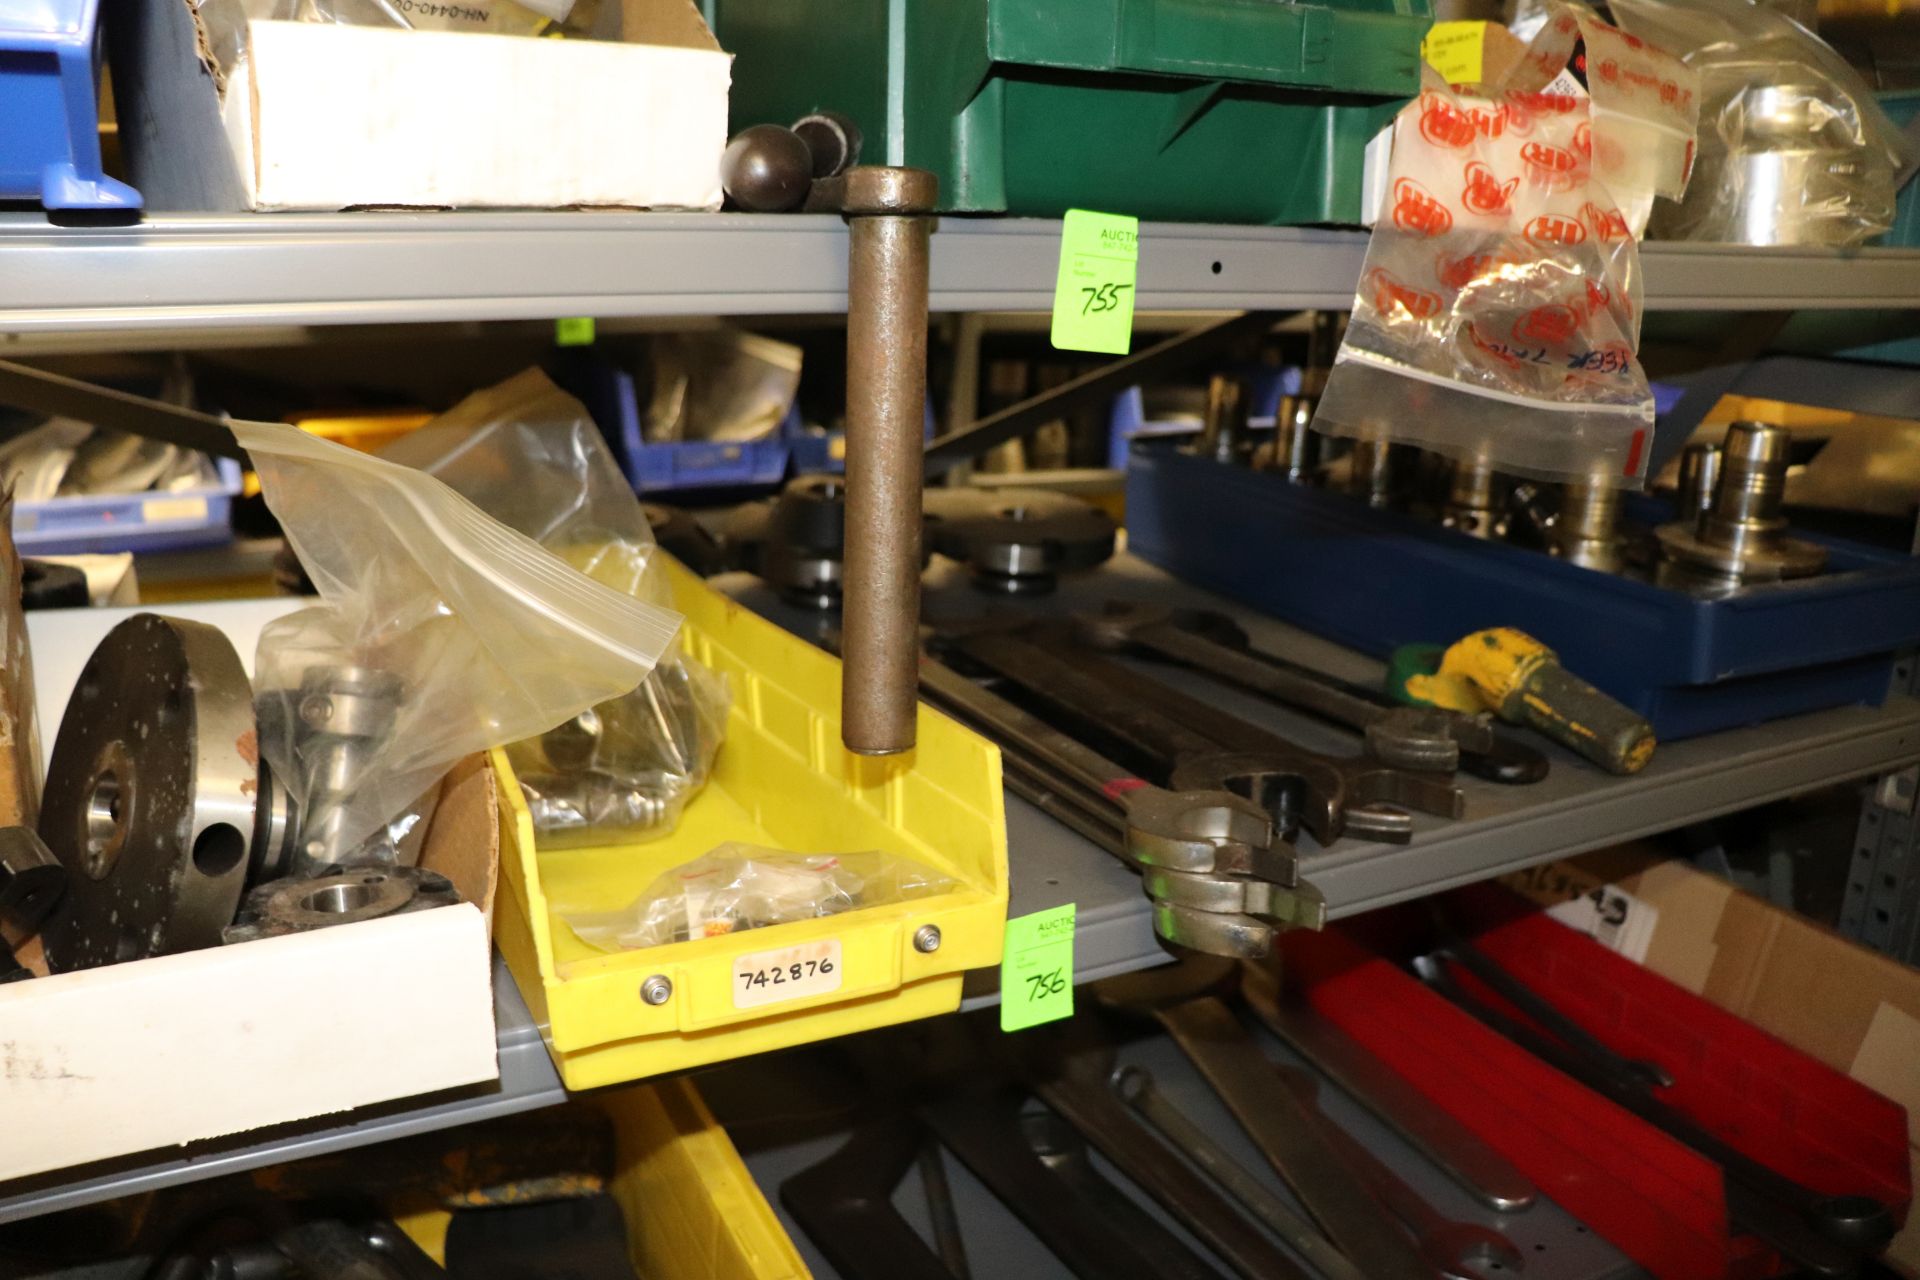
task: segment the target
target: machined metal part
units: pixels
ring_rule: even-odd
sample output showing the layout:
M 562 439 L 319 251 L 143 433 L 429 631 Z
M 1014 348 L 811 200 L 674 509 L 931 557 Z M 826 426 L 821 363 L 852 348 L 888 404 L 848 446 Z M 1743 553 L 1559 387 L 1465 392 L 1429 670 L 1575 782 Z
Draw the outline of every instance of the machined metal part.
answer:
M 5 926 L 21 937 L 32 936 L 56 908 L 66 889 L 69 872 L 33 828 L 24 826 L 0 827 L 0 926 Z
M 1208 384 L 1202 429 L 1193 447 L 1195 453 L 1224 464 L 1240 464 L 1246 460 L 1251 448 L 1249 420 L 1248 389 L 1243 380 L 1228 374 L 1214 374 Z
M 969 566 L 975 587 L 1014 596 L 1052 592 L 1060 573 L 1090 569 L 1111 558 L 1118 529 L 1110 515 L 1082 499 L 1041 489 L 1017 488 L 986 490 L 938 488 L 927 491 L 925 499 L 929 538 L 935 551 Z
M 719 538 L 691 512 L 683 508 L 645 501 L 641 509 L 657 543 L 696 574 L 704 577 L 722 572 L 727 566 L 727 551 Z
M 397 674 L 371 666 L 351 664 L 319 664 L 306 669 L 290 707 L 295 758 L 302 764 L 302 778 L 295 872 L 312 875 L 317 869 L 351 861 L 359 843 L 348 827 L 350 805 L 368 771 L 390 742 L 404 695 L 404 684 Z
M 915 663 L 918 651 L 927 347 L 930 214 L 937 200 L 937 179 L 926 170 L 864 166 L 815 184 L 845 182 L 840 209 L 848 217 L 850 246 L 847 329 L 846 530 L 841 651 L 843 657 L 842 740 L 851 752 L 878 755 L 908 751 L 915 744 L 917 707 Z
M 1689 572 L 1733 583 L 1778 581 L 1812 575 L 1824 568 L 1828 554 L 1821 545 L 1787 535 L 1787 522 L 1782 512 L 1791 437 L 1786 429 L 1756 422 L 1736 422 L 1730 426 L 1720 452 L 1720 472 L 1709 504 L 1696 520 L 1685 517 L 1655 530 L 1666 558 Z
M 1384 440 L 1358 438 L 1353 441 L 1349 461 L 1349 492 L 1366 500 L 1369 506 L 1380 509 L 1393 506 L 1401 495 L 1403 463 L 1406 448 Z
M 1160 1137 L 1202 1171 L 1327 1280 L 1366 1280 L 1365 1276 L 1335 1248 L 1318 1228 L 1291 1208 L 1229 1154 L 1207 1132 L 1159 1092 L 1149 1071 L 1127 1064 L 1112 1074 L 1112 1088 Z
M 1597 480 L 1570 483 L 1564 486 L 1561 507 L 1554 529 L 1553 546 L 1555 554 L 1572 563 L 1602 572 L 1616 572 L 1621 564 L 1621 541 L 1619 530 L 1621 495 L 1618 488 Z
M 1315 1111 L 1288 1089 L 1275 1087 L 1275 1066 L 1226 1004 L 1216 996 L 1162 1002 L 1151 1011 L 1245 1129 L 1249 1137 L 1334 1244 L 1370 1280 L 1431 1280 L 1432 1268 L 1392 1224 L 1391 1217 L 1373 1197 L 1364 1178 L 1327 1143 L 1314 1119 Z
M 1321 436 L 1310 427 L 1317 402 L 1316 397 L 1304 394 L 1283 398 L 1276 415 L 1276 434 L 1268 465 L 1269 469 L 1281 471 L 1289 481 L 1296 484 L 1313 484 L 1319 479 L 1320 468 Z
M 1401 1077 L 1304 1002 L 1282 992 L 1277 974 L 1267 967 L 1249 966 L 1241 987 L 1242 1000 L 1261 1023 L 1481 1203 L 1500 1213 L 1516 1212 L 1529 1208 L 1539 1194 L 1533 1182 L 1470 1130 L 1426 1100 Z
M 1691 516 L 1697 528 L 1711 506 L 1719 481 L 1722 459 L 1722 446 L 1716 441 L 1685 445 L 1681 453 L 1678 466 L 1678 507 L 1683 521 Z
M 1458 766 L 1462 749 L 1485 753 L 1493 748 L 1493 734 L 1489 720 L 1435 708 L 1391 707 L 1354 695 L 1331 681 L 1315 678 L 1294 667 L 1275 664 L 1247 647 L 1219 642 L 1184 623 L 1174 610 L 1134 602 L 1108 601 L 1098 615 L 1084 615 L 1076 621 L 1078 633 L 1098 648 L 1141 653 L 1186 666 L 1280 704 L 1296 707 L 1362 733 L 1370 756 L 1393 767 L 1450 772 Z
M 1114 1095 L 1108 1083 L 1116 1058 L 1108 1044 L 1070 1047 L 1030 1066 L 1029 1076 L 1033 1091 L 1084 1136 L 1089 1144 L 1186 1229 L 1245 1280 L 1305 1280 L 1299 1263 L 1271 1242 L 1264 1232 L 1218 1193 L 1203 1173 L 1172 1157 L 1168 1147 Z
M 1285 1065 L 1278 1067 L 1284 1089 L 1297 1097 L 1309 1113 L 1320 1140 L 1364 1182 L 1375 1198 L 1407 1227 L 1432 1271 L 1447 1280 L 1486 1280 L 1479 1268 L 1486 1265 L 1504 1272 L 1520 1271 L 1524 1257 L 1506 1234 L 1480 1224 L 1447 1219 L 1374 1154 L 1321 1114 L 1317 1106 L 1318 1083 L 1310 1073 Z
M 234 922 L 223 931 L 222 942 L 237 943 L 431 909 L 460 902 L 460 896 L 446 876 L 416 867 L 376 867 L 368 866 L 321 875 L 267 882 L 249 891 Z
M 116 626 L 93 652 L 81 674 L 52 751 L 39 822 L 40 835 L 69 871 L 65 907 L 50 918 L 42 934 L 50 968 L 62 972 L 215 945 L 236 911 L 246 879 L 255 827 L 257 737 L 249 681 L 229 640 L 209 625 L 142 613 Z
M 1496 475 L 1490 459 L 1483 457 L 1454 460 L 1447 500 L 1442 511 L 1441 524 L 1477 538 L 1490 539 L 1498 537 L 1499 515 L 1495 484 Z
M 1501 993 L 1520 1016 L 1496 1008 L 1464 989 L 1449 972 L 1449 961 L 1457 960 L 1458 945 L 1451 952 L 1415 957 L 1413 970 L 1428 986 L 1528 1052 L 1678 1140 L 1721 1167 L 1726 1180 L 1729 1218 L 1737 1229 L 1756 1236 L 1814 1275 L 1839 1277 L 1855 1274 L 1861 1260 L 1884 1247 L 1896 1229 L 1888 1208 L 1867 1196 L 1826 1196 L 1746 1155 L 1655 1096 L 1646 1074 L 1607 1049 L 1595 1056 L 1578 1036 L 1570 1042 L 1546 1028 L 1564 1021 L 1564 1015 L 1516 980 L 1509 979 Z
M 812 177 L 816 179 L 836 176 L 857 165 L 863 146 L 863 134 L 857 123 L 844 114 L 829 110 L 816 110 L 795 121 L 790 129 L 807 147 L 813 160 Z
M 822 609 L 839 608 L 843 589 L 846 528 L 845 481 L 834 475 L 804 475 L 789 481 L 774 501 L 765 521 L 764 533 L 747 554 L 751 568 L 778 591 L 782 599 L 797 606 Z

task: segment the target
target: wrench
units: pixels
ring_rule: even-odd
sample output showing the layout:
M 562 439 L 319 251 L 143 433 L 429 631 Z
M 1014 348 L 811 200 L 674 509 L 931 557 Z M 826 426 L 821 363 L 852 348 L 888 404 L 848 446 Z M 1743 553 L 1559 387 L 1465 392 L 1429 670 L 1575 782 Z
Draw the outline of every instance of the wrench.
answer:
M 1464 795 L 1456 786 L 1436 775 L 1318 754 L 1084 649 L 1074 651 L 1063 629 L 1034 628 L 1022 633 L 981 632 L 954 639 L 956 649 L 1069 716 L 1084 721 L 1143 754 L 1172 763 L 1169 784 L 1176 789 L 1218 788 L 1258 799 L 1284 824 L 1295 819 L 1325 845 L 1347 830 L 1378 840 L 1405 842 L 1412 837 L 1412 820 L 1405 807 L 1454 818 L 1464 813 Z M 1066 640 L 1071 658 L 1056 652 L 1050 642 Z
M 1397 1074 L 1304 1001 L 1283 991 L 1278 972 L 1270 966 L 1245 966 L 1239 994 L 1254 1017 L 1335 1084 L 1488 1208 L 1504 1213 L 1528 1209 L 1538 1195 L 1535 1184 L 1471 1130 L 1429 1102 Z
M 1146 783 L 1087 747 L 934 660 L 925 659 L 921 668 L 922 689 L 930 699 L 993 735 L 1002 744 L 1009 785 L 1076 830 L 1113 851 L 1143 872 L 1143 883 L 1154 906 L 1155 933 L 1173 943 L 1211 954 L 1255 959 L 1270 953 L 1276 925 L 1321 926 L 1325 920 L 1325 898 L 1300 881 L 1293 847 L 1278 835 L 1269 816 L 1244 798 L 1222 791 L 1169 792 Z
M 1479 1224 L 1448 1220 L 1369 1150 L 1318 1110 L 1318 1081 L 1309 1072 L 1280 1064 L 1277 1069 L 1287 1091 L 1300 1101 L 1321 1137 L 1341 1160 L 1362 1177 L 1376 1199 L 1408 1228 L 1432 1269 L 1449 1280 L 1485 1280 L 1476 1267 L 1490 1264 L 1505 1270 L 1520 1271 L 1525 1258 L 1506 1234 Z
M 1032 1089 L 1087 1139 L 1088 1143 L 1245 1280 L 1308 1280 L 1305 1270 L 1219 1195 L 1200 1173 L 1171 1156 L 1166 1146 L 1113 1095 L 1106 1084 L 1115 1064 L 1111 1045 L 1098 1043 L 1073 1047 L 1027 1066 Z
M 1221 1147 L 1181 1109 L 1160 1095 L 1150 1073 L 1143 1068 L 1130 1065 L 1119 1068 L 1110 1079 L 1114 1090 L 1158 1135 L 1203 1171 L 1328 1280 L 1367 1280 L 1332 1244 L 1318 1228 L 1290 1208 Z
M 1215 641 L 1186 625 L 1175 611 L 1152 604 L 1108 600 L 1100 614 L 1076 618 L 1076 633 L 1085 643 L 1108 652 L 1139 654 L 1186 666 L 1283 705 L 1296 707 L 1361 732 L 1369 755 L 1381 763 L 1398 768 L 1451 772 L 1458 768 L 1462 749 L 1484 753 L 1494 746 L 1489 720 L 1434 708 L 1385 706 L 1349 693 L 1336 684 L 1269 661 L 1251 651 Z
M 1196 972 L 1205 980 L 1214 971 L 1203 966 L 1181 966 L 1126 975 L 1103 982 L 1095 991 L 1098 999 L 1151 1013 L 1223 1101 L 1276 1172 L 1336 1246 L 1369 1280 L 1431 1280 L 1431 1270 L 1409 1240 L 1391 1225 L 1391 1217 L 1371 1195 L 1363 1179 L 1324 1142 L 1311 1122 L 1312 1110 L 1288 1089 L 1274 1087 L 1273 1063 L 1222 999 L 1212 994 L 1191 997 Z

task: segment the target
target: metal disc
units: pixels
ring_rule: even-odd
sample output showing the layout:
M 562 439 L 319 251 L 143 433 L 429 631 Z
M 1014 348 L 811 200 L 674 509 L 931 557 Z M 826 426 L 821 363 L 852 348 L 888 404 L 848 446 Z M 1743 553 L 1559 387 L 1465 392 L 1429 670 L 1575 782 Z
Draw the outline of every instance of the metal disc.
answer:
M 1092 568 L 1112 557 L 1117 528 L 1106 512 L 1078 498 L 1045 490 L 1010 488 L 997 490 L 931 489 L 925 495 L 932 549 L 972 567 L 980 586 L 1010 594 L 1034 594 L 1051 590 L 1057 573 Z
M 50 968 L 62 972 L 216 945 L 237 907 L 247 875 L 255 824 L 257 740 L 250 686 L 237 654 L 222 632 L 202 624 L 140 613 L 115 627 L 96 649 L 80 676 L 53 749 L 39 824 L 40 835 L 70 871 L 68 896 L 43 933 Z

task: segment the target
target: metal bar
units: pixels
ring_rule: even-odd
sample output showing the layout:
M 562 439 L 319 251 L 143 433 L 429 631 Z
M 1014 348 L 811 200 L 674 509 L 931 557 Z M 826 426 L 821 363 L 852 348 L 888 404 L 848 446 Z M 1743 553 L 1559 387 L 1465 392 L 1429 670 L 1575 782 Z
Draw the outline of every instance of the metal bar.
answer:
M 1238 339 L 1263 333 L 1284 317 L 1280 312 L 1249 311 L 1165 339 L 1142 351 L 1124 357 L 941 436 L 927 444 L 926 468 L 934 476 L 999 444 L 1021 436 L 1091 400 L 1101 400 L 1128 387 L 1153 380 L 1206 359 Z
M 70 418 L 218 456 L 248 461 L 225 419 L 6 361 L 0 361 L 0 403 L 39 413 Z

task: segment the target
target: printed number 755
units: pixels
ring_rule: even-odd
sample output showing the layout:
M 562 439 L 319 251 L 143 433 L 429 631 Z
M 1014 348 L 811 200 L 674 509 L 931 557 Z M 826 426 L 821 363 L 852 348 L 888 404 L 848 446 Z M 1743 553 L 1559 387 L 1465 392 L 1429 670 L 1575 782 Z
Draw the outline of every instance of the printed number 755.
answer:
M 1123 291 L 1129 290 L 1134 286 L 1109 282 L 1097 287 L 1083 286 L 1080 291 L 1087 296 L 1083 304 L 1083 315 L 1108 311 L 1117 307 L 1121 300 L 1120 296 Z

